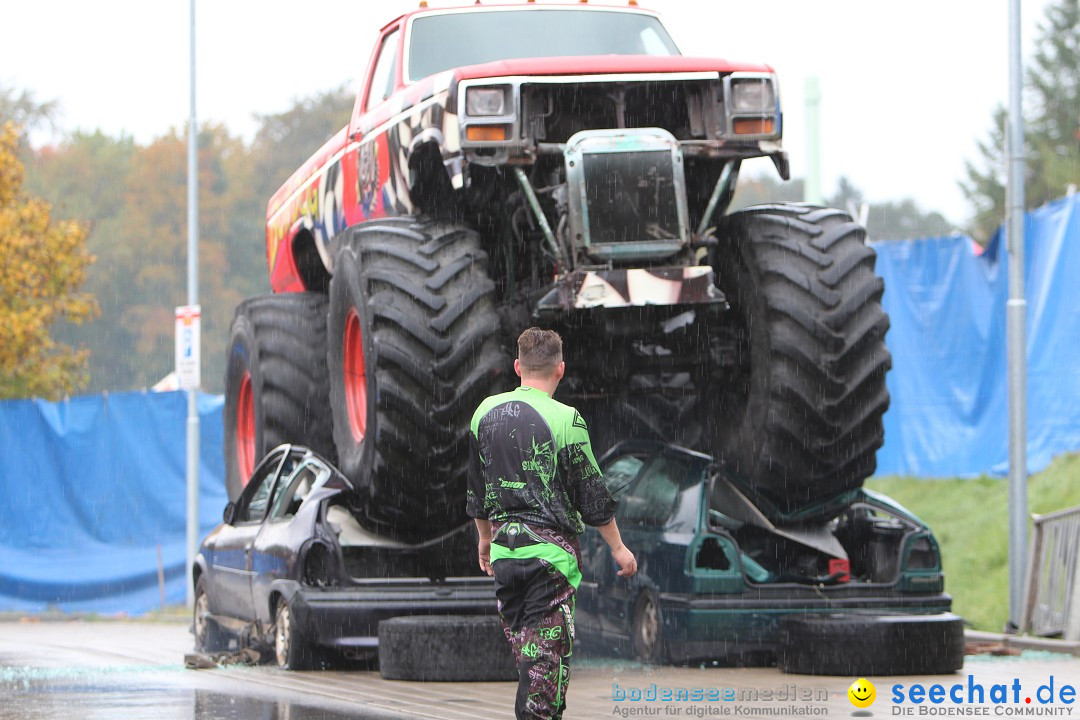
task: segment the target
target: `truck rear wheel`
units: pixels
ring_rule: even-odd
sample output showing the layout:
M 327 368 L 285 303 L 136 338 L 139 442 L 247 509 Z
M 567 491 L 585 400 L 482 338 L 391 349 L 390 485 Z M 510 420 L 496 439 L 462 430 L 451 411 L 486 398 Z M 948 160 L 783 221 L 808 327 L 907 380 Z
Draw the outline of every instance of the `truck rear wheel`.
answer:
M 326 296 L 318 293 L 286 293 L 248 299 L 237 307 L 232 325 L 225 381 L 225 404 L 224 411 L 226 484 L 230 499 L 237 498 L 255 466 L 268 451 L 285 442 L 304 444 L 333 461 L 334 455 L 330 417 L 327 411 L 329 389 L 326 366 Z
M 876 469 L 876 451 L 883 443 L 883 415 L 890 402 L 884 379 L 892 361 L 883 341 L 890 322 L 880 303 L 884 284 L 874 271 L 876 253 L 865 244 L 865 231 L 842 211 L 796 204 L 757 206 L 730 214 L 720 226 L 713 263 L 720 287 L 728 296 L 736 329 L 735 367 L 722 382 L 716 414 L 718 457 L 740 477 L 745 490 L 770 501 L 784 514 L 857 486 Z
M 388 535 L 411 540 L 431 538 L 464 522 L 469 420 L 479 401 L 493 390 L 505 362 L 498 342 L 499 320 L 493 305 L 494 284 L 487 274 L 487 257 L 475 232 L 463 226 L 409 218 L 388 218 L 359 225 L 347 231 L 337 255 L 330 287 L 329 336 L 330 399 L 339 467 L 369 499 L 364 504 L 368 520 Z

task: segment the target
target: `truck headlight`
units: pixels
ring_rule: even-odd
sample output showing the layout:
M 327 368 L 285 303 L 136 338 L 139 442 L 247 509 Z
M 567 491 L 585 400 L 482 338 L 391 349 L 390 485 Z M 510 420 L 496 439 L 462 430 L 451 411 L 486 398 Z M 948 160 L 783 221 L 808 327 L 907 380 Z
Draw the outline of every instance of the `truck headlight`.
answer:
M 774 112 L 776 100 L 772 81 L 766 78 L 746 78 L 744 79 L 733 79 L 731 85 L 731 96 L 732 110 L 739 113 L 746 112 Z
M 505 86 L 495 87 L 471 87 L 466 90 L 466 114 L 470 116 L 503 116 L 507 114 L 508 103 L 507 98 L 509 88 Z

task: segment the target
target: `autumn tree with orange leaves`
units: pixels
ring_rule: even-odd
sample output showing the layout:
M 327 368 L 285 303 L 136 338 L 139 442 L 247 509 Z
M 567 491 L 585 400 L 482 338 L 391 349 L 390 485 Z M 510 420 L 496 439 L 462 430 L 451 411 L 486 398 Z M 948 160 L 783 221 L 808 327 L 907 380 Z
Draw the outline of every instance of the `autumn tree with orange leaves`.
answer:
M 79 324 L 97 315 L 98 307 L 93 297 L 79 291 L 93 258 L 86 249 L 86 228 L 75 221 L 52 221 L 48 203 L 30 196 L 23 190 L 24 168 L 17 155 L 19 135 L 15 124 L 7 123 L 0 127 L 0 398 L 39 397 L 57 399 L 85 387 L 89 379 L 87 371 L 88 350 L 73 348 L 56 342 L 52 334 L 57 324 L 63 322 Z

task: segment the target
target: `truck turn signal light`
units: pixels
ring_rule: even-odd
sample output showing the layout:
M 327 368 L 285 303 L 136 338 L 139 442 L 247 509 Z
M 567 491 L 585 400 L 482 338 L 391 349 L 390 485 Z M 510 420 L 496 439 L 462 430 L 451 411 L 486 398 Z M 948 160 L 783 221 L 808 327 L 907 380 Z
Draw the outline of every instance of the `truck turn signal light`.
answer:
M 473 125 L 466 128 L 466 136 L 469 141 L 504 141 L 508 139 L 508 125 Z
M 774 118 L 739 118 L 734 120 L 733 125 L 734 134 L 758 134 L 766 135 L 774 133 Z

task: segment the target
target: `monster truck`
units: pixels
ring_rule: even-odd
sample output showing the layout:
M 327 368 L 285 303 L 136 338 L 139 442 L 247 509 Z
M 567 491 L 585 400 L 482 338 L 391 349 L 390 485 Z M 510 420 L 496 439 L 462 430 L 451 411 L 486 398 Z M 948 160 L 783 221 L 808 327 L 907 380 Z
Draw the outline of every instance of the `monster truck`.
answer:
M 657 15 L 636 7 L 529 4 L 416 10 L 383 27 L 350 121 L 305 163 L 268 202 L 266 248 L 272 294 L 241 303 L 232 326 L 226 381 L 226 465 L 230 494 L 235 497 L 259 457 L 281 442 L 302 443 L 335 460 L 366 497 L 361 519 L 372 531 L 413 542 L 435 537 L 463 522 L 468 419 L 482 396 L 511 387 L 514 338 L 530 323 L 556 328 L 566 340 L 568 374 L 559 392 L 591 421 L 597 452 L 624 436 L 652 437 L 707 451 L 725 465 L 747 495 L 761 500 L 778 522 L 859 486 L 874 469 L 888 396 L 882 285 L 862 228 L 841 210 L 782 203 L 728 212 L 743 159 L 765 156 L 788 179 L 777 78 L 769 66 L 681 56 Z

